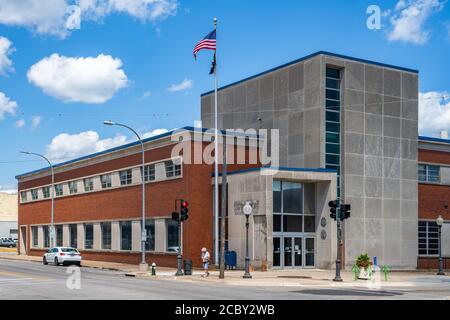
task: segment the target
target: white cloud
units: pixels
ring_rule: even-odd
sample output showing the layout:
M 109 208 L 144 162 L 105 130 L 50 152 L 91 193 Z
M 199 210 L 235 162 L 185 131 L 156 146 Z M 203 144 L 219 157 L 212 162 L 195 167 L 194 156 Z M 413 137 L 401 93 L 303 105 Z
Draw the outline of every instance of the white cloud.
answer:
M 0 193 L 13 194 L 17 194 L 17 187 L 15 186 L 9 185 L 5 185 L 7 186 L 0 185 Z
M 42 118 L 41 116 L 36 116 L 32 117 L 32 129 L 35 129 L 36 128 L 40 125 Z
M 101 139 L 98 133 L 94 131 L 87 131 L 76 134 L 61 133 L 52 139 L 51 143 L 46 146 L 46 155 L 53 160 L 66 160 L 102 151 L 128 143 L 135 141 L 135 138 L 130 139 L 121 134 L 118 135 L 113 138 L 109 138 Z M 146 138 L 168 132 L 168 129 L 158 129 L 141 134 L 142 138 Z
M 418 44 L 423 44 L 427 42 L 429 38 L 429 31 L 424 29 L 425 27 L 425 23 L 432 14 L 442 9 L 445 3 L 438 0 L 400 0 L 395 7 L 395 13 L 391 16 L 390 21 L 392 25 L 392 29 L 388 36 L 388 41 L 397 41 Z
M 15 126 L 15 127 L 19 129 L 19 128 L 23 128 L 24 127 L 26 123 L 24 119 L 20 119 L 16 121 Z
M 428 92 L 424 93 L 419 93 L 419 131 L 421 135 L 438 136 L 441 130 L 445 130 L 450 131 L 450 93 L 444 92 Z
M 4 119 L 6 113 L 7 114 L 14 115 L 18 107 L 16 102 L 11 100 L 2 92 L 0 92 L 0 121 Z
M 136 99 L 139 100 L 144 100 L 150 97 L 153 94 L 149 91 L 145 91 L 141 96 Z
M 4 37 L 0 37 L 0 75 L 6 75 L 8 71 L 9 72 L 11 72 L 15 70 L 12 66 L 12 62 L 9 56 L 11 54 L 15 51 L 10 40 Z
M 64 38 L 70 34 L 70 30 L 77 29 L 81 26 L 81 22 L 85 20 L 90 21 L 97 21 L 111 14 L 118 13 L 122 13 L 138 19 L 142 21 L 152 21 L 163 20 L 176 14 L 178 6 L 177 0 L 0 0 L 0 24 L 26 27 L 39 34 L 47 34 L 57 36 Z
M 187 79 L 186 77 L 181 83 L 177 84 L 172 84 L 167 90 L 171 92 L 176 92 L 188 90 L 192 88 L 193 86 L 193 80 Z
M 27 73 L 28 81 L 39 87 L 47 94 L 58 99 L 68 102 L 102 103 L 112 98 L 116 92 L 127 85 L 128 79 L 122 68 L 122 63 L 120 59 L 115 59 L 108 55 L 101 54 L 96 57 L 67 57 L 53 54 L 49 57 L 47 57 L 33 65 Z

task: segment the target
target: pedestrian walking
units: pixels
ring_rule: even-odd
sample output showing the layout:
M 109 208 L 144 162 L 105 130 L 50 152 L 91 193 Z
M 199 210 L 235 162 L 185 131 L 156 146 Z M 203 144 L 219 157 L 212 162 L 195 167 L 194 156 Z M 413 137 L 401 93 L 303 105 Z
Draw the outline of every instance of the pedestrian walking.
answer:
M 207 248 L 203 247 L 201 251 L 201 257 L 203 265 L 203 268 L 205 272 L 202 276 L 203 277 L 208 277 L 209 275 L 209 267 L 210 255 L 207 249 Z

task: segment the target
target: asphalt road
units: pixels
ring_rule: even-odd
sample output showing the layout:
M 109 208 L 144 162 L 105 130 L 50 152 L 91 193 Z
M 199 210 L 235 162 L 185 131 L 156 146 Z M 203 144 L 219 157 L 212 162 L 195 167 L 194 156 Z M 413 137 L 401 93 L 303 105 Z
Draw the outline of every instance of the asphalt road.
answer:
M 206 300 L 210 299 L 239 300 L 257 299 L 261 300 L 286 299 L 291 300 L 316 299 L 450 299 L 450 278 L 432 280 L 424 279 L 422 283 L 416 287 L 373 290 L 358 288 L 340 288 L 328 286 L 270 287 L 244 287 L 213 283 L 204 283 L 168 280 L 158 280 L 126 277 L 122 272 L 84 268 L 80 268 L 80 289 L 70 289 L 78 284 L 71 274 L 67 273 L 68 267 L 49 265 L 45 266 L 36 262 L 4 260 L 0 258 L 0 299 L 24 300 L 31 299 L 131 299 L 155 299 L 164 300 L 193 299 Z M 69 278 L 69 287 L 66 285 Z

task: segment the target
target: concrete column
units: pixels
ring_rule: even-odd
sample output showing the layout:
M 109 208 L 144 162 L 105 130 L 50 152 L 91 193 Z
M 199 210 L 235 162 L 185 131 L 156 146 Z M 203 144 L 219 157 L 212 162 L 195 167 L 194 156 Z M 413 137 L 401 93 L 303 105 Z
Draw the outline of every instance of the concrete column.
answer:
M 165 168 L 165 164 L 163 163 L 159 163 L 155 164 L 155 180 L 159 181 L 160 180 L 165 180 L 166 178 Z
M 70 195 L 68 184 L 69 183 L 64 183 L 63 186 L 63 195 L 65 196 Z
M 103 189 L 101 187 L 101 183 L 100 176 L 96 176 L 94 177 L 93 178 L 93 186 L 95 191 Z
M 142 183 L 141 176 L 141 171 L 140 167 L 136 168 L 133 168 L 132 171 L 132 182 L 133 184 L 138 183 Z
M 165 252 L 167 247 L 166 240 L 166 233 L 167 235 L 166 226 L 166 219 L 155 219 L 155 251 L 158 252 Z
M 38 248 L 43 248 L 44 246 L 44 239 L 43 230 L 42 226 L 39 226 L 37 227 L 38 231 Z
M 77 224 L 77 247 L 82 250 L 84 249 L 85 237 L 85 233 L 84 224 Z
M 115 251 L 116 251 L 120 250 L 121 240 L 120 226 L 119 222 L 112 222 L 111 225 L 111 249 Z
M 69 225 L 65 224 L 63 226 L 63 246 L 70 246 L 70 236 Z
M 100 222 L 97 222 L 93 224 L 93 250 L 101 250 L 101 245 L 102 237 L 101 230 L 101 226 Z
M 141 249 L 141 221 L 132 221 L 132 251 L 140 251 Z

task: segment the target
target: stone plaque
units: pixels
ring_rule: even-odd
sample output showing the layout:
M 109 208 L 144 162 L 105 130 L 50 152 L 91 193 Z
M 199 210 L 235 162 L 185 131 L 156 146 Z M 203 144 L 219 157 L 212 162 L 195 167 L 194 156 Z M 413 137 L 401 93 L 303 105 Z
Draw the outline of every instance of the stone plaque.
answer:
M 327 225 L 327 221 L 325 217 L 322 217 L 320 223 L 322 227 L 325 227 Z
M 320 235 L 322 240 L 326 240 L 327 234 L 325 230 L 322 230 Z

